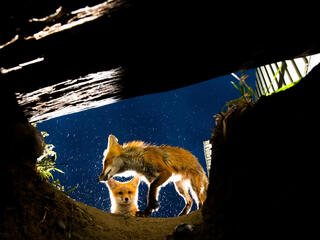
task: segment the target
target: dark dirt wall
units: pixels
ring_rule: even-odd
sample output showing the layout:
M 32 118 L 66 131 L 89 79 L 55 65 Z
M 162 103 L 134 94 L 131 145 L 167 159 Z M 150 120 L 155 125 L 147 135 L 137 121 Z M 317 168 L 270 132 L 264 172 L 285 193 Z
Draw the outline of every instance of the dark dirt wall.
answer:
M 319 181 L 319 175 L 317 171 L 317 155 L 318 151 L 317 136 L 319 132 L 319 126 L 317 114 L 317 103 L 320 75 L 320 65 L 309 74 L 309 75 L 293 88 L 267 97 L 263 97 L 252 107 L 240 114 L 235 114 L 234 118 L 227 124 L 227 135 L 223 136 L 221 122 L 216 126 L 211 140 L 213 144 L 213 163 L 207 201 L 203 209 L 203 214 L 205 222 L 203 233 L 199 239 L 210 239 L 209 235 L 216 239 L 307 239 L 315 233 L 316 229 L 314 217 L 319 199 L 316 189 Z

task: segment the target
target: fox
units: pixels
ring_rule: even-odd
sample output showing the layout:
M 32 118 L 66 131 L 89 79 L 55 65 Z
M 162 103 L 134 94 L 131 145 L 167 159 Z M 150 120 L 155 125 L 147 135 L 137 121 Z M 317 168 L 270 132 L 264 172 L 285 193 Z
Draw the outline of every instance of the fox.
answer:
M 184 215 L 189 213 L 192 207 L 193 201 L 189 194 L 190 191 L 197 205 L 197 208 L 201 208 L 207 196 L 208 183 L 208 179 L 204 170 L 199 163 L 197 158 L 190 152 L 182 148 L 165 145 L 158 146 L 149 144 L 142 141 L 133 141 L 120 145 L 117 138 L 111 133 L 108 138 L 108 147 L 102 163 L 103 167 L 98 179 L 101 181 L 107 181 L 117 174 L 123 173 L 127 171 L 133 171 L 145 178 L 149 184 L 149 191 L 147 199 L 147 207 L 142 211 L 137 211 L 135 216 L 142 217 L 147 217 L 151 215 L 153 211 L 159 208 L 158 195 L 160 188 L 170 181 L 174 183 L 175 188 L 179 195 L 183 197 L 186 203 L 179 216 Z
M 135 215 L 138 210 L 137 198 L 138 194 L 138 186 L 140 182 L 139 176 L 135 176 L 133 179 L 128 182 L 121 183 L 111 178 L 105 183 L 108 187 L 110 195 L 111 203 L 111 213 L 135 216 Z

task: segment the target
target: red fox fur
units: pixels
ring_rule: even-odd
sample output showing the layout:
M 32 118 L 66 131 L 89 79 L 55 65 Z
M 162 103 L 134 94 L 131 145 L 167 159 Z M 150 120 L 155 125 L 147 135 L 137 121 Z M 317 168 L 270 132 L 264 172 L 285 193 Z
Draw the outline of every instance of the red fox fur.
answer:
M 137 203 L 138 190 L 137 192 L 140 178 L 136 176 L 131 181 L 122 183 L 115 180 L 111 178 L 106 182 L 109 189 L 110 196 L 111 200 L 111 212 L 116 214 L 120 214 L 136 216 L 135 215 L 138 210 Z
M 99 177 L 99 181 L 107 181 L 115 175 L 128 171 L 134 171 L 139 174 L 144 176 L 150 184 L 147 208 L 143 211 L 137 211 L 136 216 L 149 216 L 153 211 L 159 207 L 157 199 L 159 188 L 167 182 L 173 176 L 178 176 L 173 179 L 176 190 L 185 200 L 186 205 L 179 215 L 188 214 L 192 206 L 192 199 L 189 194 L 189 189 L 200 208 L 205 202 L 208 185 L 208 180 L 204 170 L 199 163 L 196 157 L 188 151 L 178 147 L 173 147 L 164 145 L 158 146 L 147 144 L 141 141 L 135 141 L 126 143 L 121 146 L 115 136 L 109 134 L 108 145 L 103 163 L 103 169 Z

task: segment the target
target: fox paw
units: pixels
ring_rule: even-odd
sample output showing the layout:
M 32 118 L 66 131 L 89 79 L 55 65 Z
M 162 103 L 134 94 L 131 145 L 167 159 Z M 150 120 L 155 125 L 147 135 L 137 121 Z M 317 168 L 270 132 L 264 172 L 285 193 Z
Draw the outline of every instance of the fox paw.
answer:
M 137 211 L 136 214 L 137 217 L 148 217 L 151 215 L 151 211 L 150 213 L 145 211 Z
M 140 211 L 136 212 L 136 216 L 139 217 L 149 217 L 153 211 L 154 210 L 158 209 L 160 205 L 158 201 L 153 201 L 155 202 L 151 202 L 144 211 Z
M 150 203 L 150 208 L 154 210 L 156 210 L 160 207 L 160 203 L 158 201 L 154 201 L 156 202 Z

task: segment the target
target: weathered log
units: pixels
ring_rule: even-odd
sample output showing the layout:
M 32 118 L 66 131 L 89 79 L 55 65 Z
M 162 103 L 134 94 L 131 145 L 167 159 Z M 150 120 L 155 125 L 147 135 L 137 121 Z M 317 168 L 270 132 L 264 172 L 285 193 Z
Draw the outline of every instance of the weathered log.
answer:
M 24 109 L 26 117 L 28 118 L 29 122 L 37 122 L 47 120 L 56 117 L 69 114 L 74 113 L 88 109 L 97 107 L 115 102 L 119 98 L 120 87 L 118 83 L 121 73 L 121 69 L 115 69 L 113 70 L 100 72 L 84 76 L 77 79 L 64 81 L 26 94 L 17 94 L 18 104 Z
M 205 80 L 224 74 L 245 68 L 254 67 L 268 63 L 319 52 L 319 40 L 310 15 L 308 23 L 303 25 L 305 36 L 298 35 L 299 39 L 293 39 L 292 34 L 302 21 L 300 17 L 292 18 L 284 27 L 280 27 L 277 19 L 270 18 L 273 8 L 261 12 L 259 7 L 250 6 L 250 15 L 244 2 L 238 6 L 218 5 L 210 1 L 199 4 L 174 1 L 169 5 L 152 1 L 115 0 L 104 2 L 83 0 L 63 2 L 59 5 L 44 5 L 39 1 L 29 5 L 26 11 L 7 13 L 4 26 L 13 28 L 1 35 L 6 36 L 0 43 L 5 44 L 18 34 L 20 38 L 9 46 L 1 49 L 0 60 L 0 67 L 8 69 L 40 57 L 45 58 L 42 63 L 3 76 L 15 91 L 26 92 L 96 72 L 109 70 L 119 66 L 126 67 L 129 73 L 123 84 L 128 85 L 131 92 L 133 80 L 137 86 L 138 93 L 124 93 L 128 97 L 141 94 L 141 83 L 149 80 L 151 76 L 157 83 L 170 78 L 170 85 L 158 84 L 154 89 L 148 88 L 153 92 L 167 90 Z M 307 12 L 314 7 L 308 4 L 304 10 Z M 62 7 L 61 13 L 55 14 L 58 7 Z M 271 28 L 272 35 L 265 32 Z M 12 23 L 12 18 L 20 21 Z M 280 5 L 276 10 L 281 11 Z M 28 83 L 22 79 L 29 79 Z
M 178 88 L 236 71 L 250 68 L 273 62 L 320 52 L 319 37 L 310 12 L 313 8 L 312 4 L 304 7 L 308 16 L 308 24 L 303 24 L 304 34 L 293 38 L 292 34 L 303 21 L 301 16 L 291 17 L 288 23 L 280 26 L 277 18 L 270 18 L 273 8 L 265 8 L 263 13 L 259 7 L 247 6 L 242 2 L 237 6 L 218 5 L 213 1 L 196 4 L 181 3 L 177 1 L 170 2 L 170 6 L 166 4 L 148 0 L 136 1 L 131 0 L 95 1 L 84 0 L 80 1 L 56 2 L 45 6 L 39 1 L 27 2 L 24 11 L 15 12 L 15 8 L 0 16 L 5 24 L 5 34 L 1 36 L 0 62 L 2 87 L 11 91 L 25 94 L 72 79 L 78 79 L 84 76 L 121 67 L 124 72 L 119 82 L 120 89 L 117 94 L 121 99 Z M 277 5 L 277 11 L 281 12 L 284 20 L 286 10 Z M 112 102 L 113 95 L 108 101 Z M 250 7 L 250 14 L 246 12 Z M 267 30 L 273 34 L 267 34 Z M 18 39 L 13 37 L 19 35 Z

